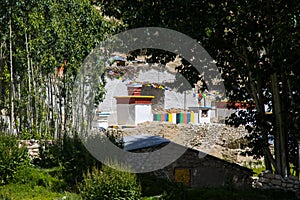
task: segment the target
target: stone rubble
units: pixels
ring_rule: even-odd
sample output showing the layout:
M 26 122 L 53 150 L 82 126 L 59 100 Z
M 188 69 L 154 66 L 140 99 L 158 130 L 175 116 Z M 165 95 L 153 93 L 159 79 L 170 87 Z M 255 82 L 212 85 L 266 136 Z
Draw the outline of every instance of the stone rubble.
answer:
M 244 127 L 240 127 L 236 128 L 228 126 L 224 124 L 203 124 L 199 125 L 187 124 L 175 124 L 167 122 L 146 122 L 139 124 L 134 128 L 119 129 L 119 135 L 136 135 L 143 134 L 160 136 L 182 145 L 199 150 L 212 155 L 228 161 L 238 163 L 242 165 L 250 159 L 253 160 L 252 158 L 246 157 L 240 155 L 242 145 L 245 141 L 244 137 L 248 135 L 247 131 Z

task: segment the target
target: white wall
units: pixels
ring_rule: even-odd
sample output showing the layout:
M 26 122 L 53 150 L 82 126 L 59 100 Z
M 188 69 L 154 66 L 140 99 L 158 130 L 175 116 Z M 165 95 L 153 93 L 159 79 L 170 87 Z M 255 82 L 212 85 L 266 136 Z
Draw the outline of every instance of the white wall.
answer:
M 151 105 L 136 105 L 135 108 L 135 125 L 139 124 L 137 123 L 142 123 L 148 121 L 153 121 L 153 117 L 151 109 Z
M 106 93 L 106 95 L 104 100 L 99 106 L 99 110 L 103 111 L 104 112 L 116 112 L 117 109 L 116 100 L 113 96 L 125 96 L 128 94 L 126 84 L 120 80 L 115 79 L 113 80 L 107 78 L 107 83 L 105 87 Z
M 127 95 L 127 89 L 126 85 L 130 80 L 123 80 L 125 81 L 115 79 L 111 80 L 112 79 L 107 78 L 107 83 L 105 88 L 107 92 L 105 100 L 99 105 L 99 110 L 107 112 L 116 112 L 117 108 L 116 101 L 112 96 L 122 96 Z M 154 69 L 150 69 L 149 71 L 139 72 L 135 81 L 143 82 L 158 83 L 164 85 L 164 82 L 171 82 L 175 80 L 175 75 L 167 72 L 160 72 Z M 175 90 L 170 91 L 166 89 L 165 94 L 165 106 L 164 104 L 165 109 L 175 108 L 179 108 L 184 109 L 184 94 L 176 92 Z M 193 96 L 192 91 L 186 91 L 186 108 L 191 107 L 198 106 L 197 99 Z
M 135 114 L 135 105 L 133 104 L 118 104 L 117 107 L 117 121 L 118 125 L 136 125 L 135 122 L 136 119 Z

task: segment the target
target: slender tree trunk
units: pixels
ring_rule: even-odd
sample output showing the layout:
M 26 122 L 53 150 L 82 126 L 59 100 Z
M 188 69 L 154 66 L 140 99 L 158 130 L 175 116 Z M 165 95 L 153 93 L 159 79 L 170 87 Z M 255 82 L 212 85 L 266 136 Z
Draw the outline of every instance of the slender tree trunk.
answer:
M 15 118 L 15 124 L 17 124 L 18 126 L 15 125 L 16 129 L 17 134 L 18 132 L 19 134 L 22 129 L 23 124 L 24 126 L 23 122 L 22 117 L 24 113 L 22 109 L 19 108 L 19 111 L 17 113 L 16 111 Z M 20 76 L 17 76 L 17 85 L 16 83 L 17 88 L 15 96 L 15 99 L 18 99 L 19 105 L 19 107 L 21 107 L 21 105 L 20 105 L 22 101 L 21 100 L 21 87 L 20 78 L 21 80 Z
M 13 61 L 12 38 L 12 6 L 11 4 L 10 7 L 10 12 L 9 27 L 10 49 L 10 112 L 10 134 L 13 134 L 14 132 L 14 96 L 15 92 L 14 85 Z M 12 1 L 10 1 L 11 3 L 12 4 Z
M 294 162 L 295 164 L 296 176 L 299 177 L 299 166 L 300 168 L 299 161 L 300 161 L 299 156 L 300 156 L 299 152 L 300 148 L 299 150 L 300 141 L 296 139 L 297 138 L 295 133 L 294 132 L 293 138 L 295 138 L 293 141 L 296 148 L 295 151 L 295 158 Z M 291 81 L 288 77 L 287 79 L 288 93 L 288 95 L 291 99 L 291 107 L 294 107 L 296 103 L 293 94 L 293 90 L 291 85 Z M 294 130 L 299 130 L 299 125 L 297 123 L 294 122 L 290 123 L 294 127 L 290 127 L 296 129 Z M 285 76 L 289 76 L 287 72 L 285 75 Z M 292 118 L 293 120 L 295 116 L 292 116 Z
M 258 101 L 256 106 L 258 113 L 259 117 L 258 124 L 259 124 L 261 129 L 262 129 L 263 135 L 262 134 L 265 145 L 264 148 L 266 148 L 264 151 L 265 156 L 264 154 L 265 159 L 264 159 L 266 170 L 271 171 L 273 172 L 271 163 L 273 158 L 268 155 L 272 155 L 265 151 L 268 151 L 269 149 L 268 134 L 268 130 L 266 130 L 265 125 L 265 114 L 264 97 L 262 87 L 263 89 L 262 81 L 263 83 L 262 78 L 260 74 L 257 74 L 257 85 Z
M 275 132 L 274 130 L 275 138 L 275 157 L 278 169 L 276 173 L 281 175 L 282 177 L 286 177 L 289 175 L 289 171 L 287 155 L 287 138 L 284 121 L 283 120 L 284 115 L 283 114 L 284 110 L 282 110 L 282 103 L 280 95 L 280 89 L 278 83 L 279 83 L 278 79 L 278 75 L 277 72 L 273 72 L 275 73 L 271 75 L 272 88 L 273 94 L 273 112 L 275 116 Z
M 32 107 L 32 123 L 33 121 L 32 126 L 33 127 L 32 130 L 33 132 L 37 130 L 37 101 L 38 103 L 37 98 L 37 82 L 38 80 L 34 77 L 36 77 L 36 73 L 35 75 L 33 68 L 33 65 L 32 60 L 30 64 L 31 68 L 31 72 L 33 80 L 33 86 L 32 90 L 33 89 L 32 93 L 33 93 L 31 105 Z M 37 69 L 36 71 L 38 71 Z
M 29 52 L 28 37 L 26 30 L 25 32 L 25 43 L 27 58 L 27 70 L 28 88 L 28 103 L 27 107 L 28 117 L 29 127 L 32 131 L 33 124 L 32 107 L 32 101 L 31 94 L 32 96 L 31 81 L 31 65 Z
M 281 151 L 285 153 L 284 154 L 282 158 L 282 164 L 286 169 L 284 170 L 285 176 L 289 176 L 290 174 L 290 168 L 288 156 L 289 151 L 288 148 L 288 126 L 287 128 L 288 120 L 288 106 L 287 108 L 288 102 L 288 90 L 286 74 L 285 73 L 281 73 L 282 88 L 282 92 L 280 96 L 281 114 L 281 120 L 280 124 L 282 127 L 281 137 L 282 141 L 281 146 Z
M 277 166 L 275 160 L 272 155 L 272 154 L 268 145 L 268 130 L 265 129 L 265 125 L 263 119 L 264 119 L 265 111 L 263 98 L 262 83 L 262 77 L 259 75 L 256 76 L 256 81 L 252 78 L 253 76 L 251 72 L 250 70 L 248 76 L 250 80 L 250 87 L 248 90 L 255 101 L 257 113 L 260 119 L 261 120 L 257 120 L 257 125 L 262 131 L 262 135 L 265 145 L 263 146 L 264 158 L 264 159 L 266 170 L 273 171 L 272 169 L 272 165 L 270 164 L 273 164 L 274 168 L 277 169 Z

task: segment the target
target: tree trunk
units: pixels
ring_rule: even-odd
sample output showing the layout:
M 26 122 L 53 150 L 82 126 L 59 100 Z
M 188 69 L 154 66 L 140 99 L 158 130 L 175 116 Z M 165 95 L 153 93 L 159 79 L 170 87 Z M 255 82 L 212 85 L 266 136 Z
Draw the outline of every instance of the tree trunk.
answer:
M 27 58 L 27 70 L 28 88 L 28 94 L 29 92 L 28 99 L 28 103 L 27 107 L 28 117 L 29 127 L 32 131 L 33 124 L 32 107 L 32 101 L 31 97 L 32 93 L 31 84 L 31 65 L 29 52 L 28 37 L 26 30 L 25 33 L 25 43 Z
M 273 112 L 275 116 L 274 136 L 275 142 L 275 157 L 278 169 L 277 169 L 276 173 L 281 175 L 282 177 L 286 177 L 289 175 L 288 154 L 287 156 L 288 151 L 287 146 L 287 135 L 284 122 L 285 112 L 285 110 L 283 110 L 283 103 L 286 103 L 281 101 L 279 84 L 277 72 L 273 72 L 275 73 L 271 75 L 272 88 L 273 94 Z M 283 85 L 285 84 L 284 82 Z M 281 94 L 284 95 L 286 94 Z
M 248 90 L 255 101 L 257 114 L 259 118 L 259 120 L 257 120 L 257 125 L 262 131 L 262 136 L 265 144 L 263 148 L 264 155 L 264 159 L 266 170 L 273 171 L 272 166 L 273 163 L 274 168 L 277 169 L 276 163 L 269 148 L 268 139 L 268 135 L 269 131 L 265 129 L 265 125 L 263 120 L 265 119 L 265 112 L 264 101 L 263 99 L 264 97 L 262 89 L 263 88 L 261 75 L 259 74 L 256 75 L 256 81 L 252 78 L 253 76 L 251 72 L 252 71 L 249 71 L 250 87 Z
M 13 134 L 14 132 L 14 96 L 15 92 L 14 85 L 13 62 L 13 58 L 12 41 L 12 5 L 10 5 L 10 12 L 9 27 L 10 49 L 10 134 Z

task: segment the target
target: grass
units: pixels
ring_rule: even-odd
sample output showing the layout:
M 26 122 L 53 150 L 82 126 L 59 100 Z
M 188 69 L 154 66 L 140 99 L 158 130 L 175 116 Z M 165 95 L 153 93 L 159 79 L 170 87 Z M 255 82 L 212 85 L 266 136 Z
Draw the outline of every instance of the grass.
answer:
M 253 166 L 244 165 L 244 166 L 249 168 L 253 170 L 254 173 L 253 176 L 256 177 L 264 171 L 266 170 L 265 166 L 259 165 L 251 165 Z M 294 168 L 293 164 L 290 164 L 290 175 L 295 176 L 296 176 L 296 171 L 294 170 L 295 166 Z M 275 170 L 273 167 L 273 171 Z
M 28 184 L 8 184 L 10 185 L 5 185 L 0 187 L 0 199 L 3 200 L 58 200 L 62 199 L 73 200 L 79 200 L 81 199 L 79 195 L 72 193 L 59 193 L 53 192 L 46 188 L 42 186 L 32 186 Z

